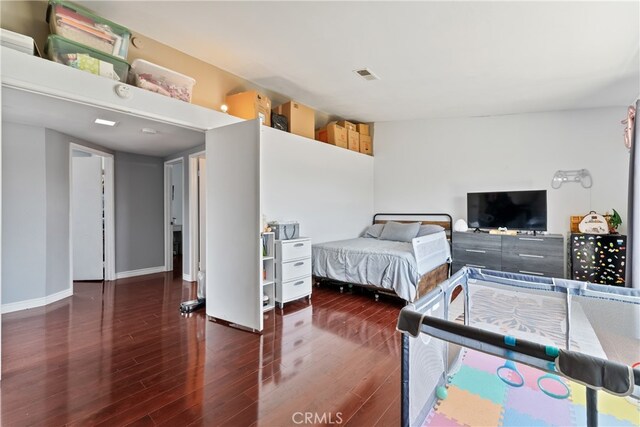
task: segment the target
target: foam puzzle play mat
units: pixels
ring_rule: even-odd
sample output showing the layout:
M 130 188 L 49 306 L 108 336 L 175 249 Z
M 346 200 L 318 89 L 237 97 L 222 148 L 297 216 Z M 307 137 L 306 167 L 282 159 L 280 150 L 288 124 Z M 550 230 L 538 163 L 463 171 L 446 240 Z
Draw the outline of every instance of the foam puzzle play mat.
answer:
M 587 425 L 586 418 L 585 386 L 558 376 L 550 377 L 543 371 L 521 364 L 514 364 L 515 369 L 505 365 L 509 364 L 503 359 L 472 350 L 463 349 L 461 367 L 449 380 L 446 386 L 446 398 L 438 400 L 422 425 L 438 427 L 487 426 L 513 427 L 550 426 L 566 427 Z M 615 396 L 603 392 L 598 395 L 598 417 L 600 426 L 632 427 L 640 425 L 640 406 L 628 398 Z M 552 397 L 539 388 L 538 381 L 546 392 L 553 394 Z

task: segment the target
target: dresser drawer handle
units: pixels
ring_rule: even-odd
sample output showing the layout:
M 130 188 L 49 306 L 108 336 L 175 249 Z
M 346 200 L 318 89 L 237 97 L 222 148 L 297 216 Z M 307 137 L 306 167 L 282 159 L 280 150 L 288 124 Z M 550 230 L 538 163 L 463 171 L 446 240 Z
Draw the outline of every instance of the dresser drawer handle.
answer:
M 296 267 L 304 265 L 304 262 L 303 261 L 299 262 L 298 262 L 293 265 Z
M 467 249 L 466 249 L 465 250 L 466 252 L 481 253 L 486 253 L 486 251 L 484 250 Z
M 300 247 L 304 246 L 304 243 L 297 243 L 292 246 L 296 247 Z
M 293 286 L 298 286 L 304 284 L 304 281 L 299 281 L 295 283 L 294 282 Z
M 534 241 L 539 241 L 543 242 L 545 240 L 542 238 L 534 238 L 520 237 L 519 240 Z
M 541 259 L 545 257 L 541 255 L 523 254 L 519 254 L 520 257 L 538 258 L 540 258 Z
M 531 271 L 520 270 L 519 273 L 535 275 L 542 276 L 544 276 L 544 273 L 535 272 Z
M 468 264 L 464 264 L 469 267 L 481 268 L 485 268 L 487 267 L 482 265 Z

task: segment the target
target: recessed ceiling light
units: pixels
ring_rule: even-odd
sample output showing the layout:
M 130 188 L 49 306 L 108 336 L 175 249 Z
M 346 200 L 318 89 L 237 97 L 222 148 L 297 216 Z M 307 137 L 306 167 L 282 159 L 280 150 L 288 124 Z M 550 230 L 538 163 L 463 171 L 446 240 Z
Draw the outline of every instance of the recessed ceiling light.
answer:
M 353 72 L 357 74 L 357 75 L 366 80 L 379 80 L 380 78 L 368 68 L 363 68 L 361 69 L 353 70 Z
M 152 128 L 142 128 L 141 131 L 142 133 L 154 135 L 153 134 L 158 134 L 157 130 L 156 130 Z
M 106 120 L 107 119 L 96 118 L 94 122 L 94 123 L 107 126 L 111 126 L 112 127 L 116 125 L 117 123 L 116 121 Z

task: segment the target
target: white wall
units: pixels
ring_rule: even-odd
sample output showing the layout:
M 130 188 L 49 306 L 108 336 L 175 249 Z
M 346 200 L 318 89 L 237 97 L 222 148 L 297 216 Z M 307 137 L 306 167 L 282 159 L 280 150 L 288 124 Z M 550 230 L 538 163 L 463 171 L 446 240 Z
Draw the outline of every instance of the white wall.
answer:
M 136 270 L 157 269 L 164 266 L 164 163 L 162 158 L 120 152 L 116 152 L 114 161 L 115 195 L 115 205 L 116 273 L 129 273 Z
M 374 158 L 330 145 L 269 128 L 264 128 L 262 136 L 262 211 L 268 220 L 295 220 L 299 222 L 301 236 L 310 237 L 316 243 L 357 237 L 372 220 L 373 210 L 373 172 Z
M 69 181 L 69 146 L 70 140 L 67 136 L 55 131 L 47 129 L 45 131 L 46 139 L 45 149 L 46 165 L 46 205 L 47 209 L 46 234 L 47 262 L 46 266 L 47 278 L 47 296 L 69 289 L 72 276 L 69 267 L 69 259 L 71 255 L 69 241 L 70 186 Z
M 47 254 L 46 237 L 46 171 L 44 146 L 45 142 L 45 129 L 3 122 L 2 135 L 3 165 L 2 194 L 3 200 L 2 211 L 2 301 L 4 305 L 32 299 L 41 298 L 46 295 L 46 258 Z
M 466 192 L 487 191 L 544 189 L 548 190 L 548 228 L 550 232 L 566 232 L 569 228 L 569 215 L 586 214 L 590 210 L 602 212 L 615 208 L 627 223 L 628 151 L 624 148 L 621 121 L 626 115 L 626 108 L 601 109 L 475 118 L 421 120 L 401 122 L 381 122 L 375 124 L 375 211 L 450 212 L 454 218 L 466 218 Z M 556 169 L 576 169 L 587 168 L 593 176 L 593 186 L 589 191 L 576 184 L 566 184 L 556 191 L 549 185 Z M 619 231 L 626 232 L 626 223 Z

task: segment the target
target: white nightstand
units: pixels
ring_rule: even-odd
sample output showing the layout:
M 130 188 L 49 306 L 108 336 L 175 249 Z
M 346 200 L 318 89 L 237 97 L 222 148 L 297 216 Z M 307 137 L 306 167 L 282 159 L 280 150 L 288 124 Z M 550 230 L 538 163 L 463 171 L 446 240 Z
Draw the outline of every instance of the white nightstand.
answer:
M 285 303 L 305 297 L 310 301 L 312 292 L 311 261 L 311 242 L 310 238 L 297 238 L 299 239 L 281 240 L 276 240 L 275 251 L 275 260 L 276 270 L 275 274 L 276 288 L 275 301 L 282 308 Z

